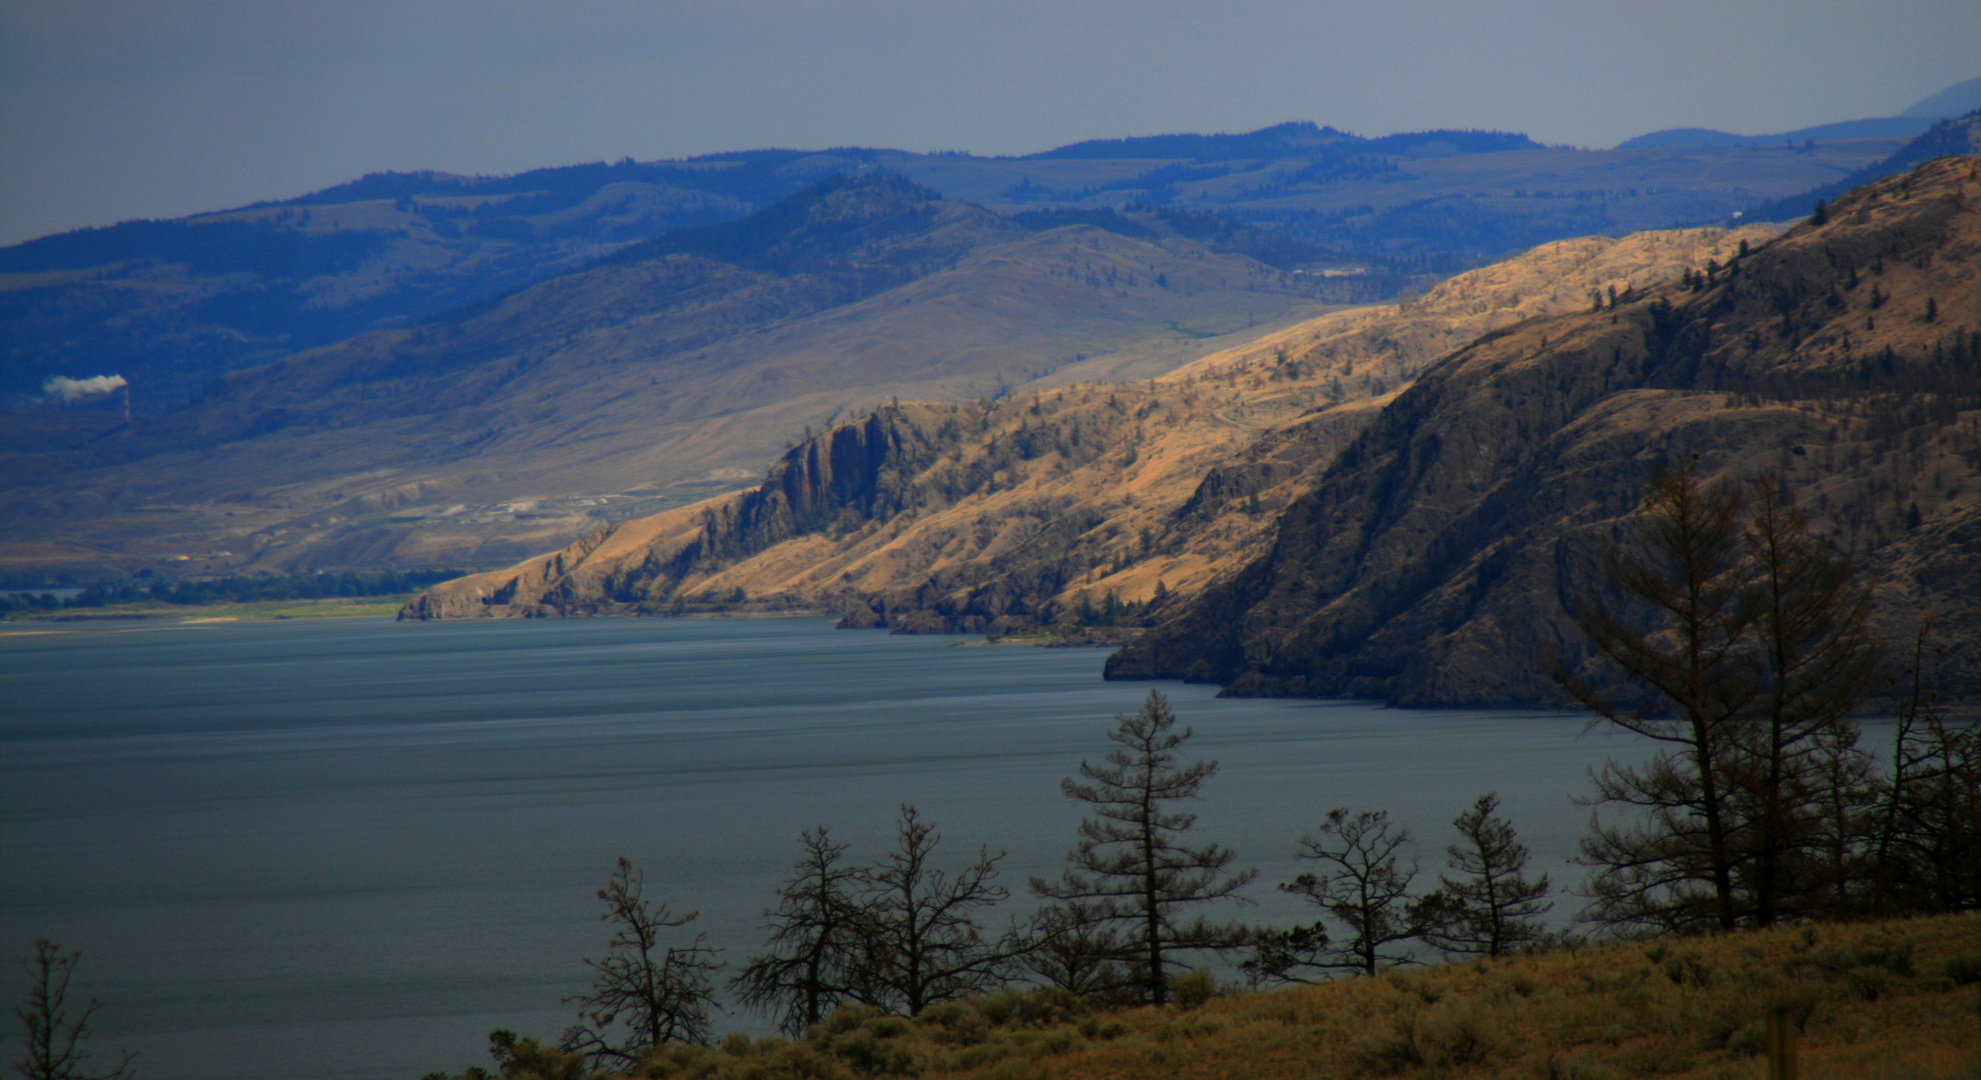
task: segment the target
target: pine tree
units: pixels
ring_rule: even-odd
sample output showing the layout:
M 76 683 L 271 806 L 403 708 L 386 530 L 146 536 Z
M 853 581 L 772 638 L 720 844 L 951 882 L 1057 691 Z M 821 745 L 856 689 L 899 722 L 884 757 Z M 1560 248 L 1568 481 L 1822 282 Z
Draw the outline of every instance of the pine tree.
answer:
M 1745 540 L 1752 576 L 1753 630 L 1763 684 L 1750 721 L 1740 726 L 1731 758 L 1741 845 L 1746 848 L 1741 885 L 1747 919 L 1768 926 L 1786 917 L 1819 914 L 1849 882 L 1830 879 L 1845 868 L 1834 847 L 1844 839 L 1820 840 L 1824 831 L 1846 830 L 1857 809 L 1836 801 L 1846 795 L 1858 734 L 1850 716 L 1872 691 L 1880 673 L 1881 651 L 1869 628 L 1873 590 L 1856 582 L 1850 556 L 1834 552 L 1811 536 L 1805 516 L 1785 502 L 1777 477 L 1765 474 L 1752 485 L 1754 512 Z
M 1584 590 L 1575 601 L 1581 627 L 1597 651 L 1652 694 L 1640 708 L 1625 707 L 1588 681 L 1560 671 L 1557 676 L 1586 705 L 1617 726 L 1668 746 L 1643 767 L 1609 761 L 1595 777 L 1597 802 L 1623 806 L 1635 820 L 1629 827 L 1595 823 L 1582 845 L 1582 861 L 1597 870 L 1587 886 L 1594 903 L 1586 916 L 1600 923 L 1674 929 L 1710 925 L 1732 930 L 1739 916 L 1735 893 L 1736 851 L 1728 760 L 1742 717 L 1763 688 L 1746 640 L 1755 613 L 1746 602 L 1740 492 L 1730 486 L 1703 487 L 1690 467 L 1656 476 L 1627 548 L 1606 545 L 1603 559 L 1607 582 L 1638 610 Z M 1653 628 L 1645 630 L 1639 611 L 1648 611 Z
M 1440 889 L 1420 900 L 1415 918 L 1424 928 L 1425 941 L 1446 952 L 1497 957 L 1545 938 L 1542 918 L 1552 907 L 1548 876 L 1530 881 L 1524 877 L 1530 851 L 1518 842 L 1512 824 L 1497 816 L 1497 794 L 1488 792 L 1453 821 L 1462 841 L 1447 848 L 1450 867 L 1464 876 L 1458 879 L 1440 876 Z
M 1170 970 L 1185 967 L 1173 955 L 1181 951 L 1240 948 L 1248 937 L 1242 925 L 1210 923 L 1200 909 L 1218 901 L 1241 898 L 1240 891 L 1256 877 L 1256 871 L 1228 872 L 1234 853 L 1213 843 L 1190 847 L 1183 836 L 1195 825 L 1197 815 L 1165 809 L 1168 804 L 1197 797 L 1218 766 L 1213 760 L 1178 766 L 1175 750 L 1193 734 L 1190 729 L 1175 730 L 1176 718 L 1163 694 L 1152 690 L 1139 712 L 1120 716 L 1107 737 L 1117 745 L 1101 766 L 1082 761 L 1079 781 L 1067 777 L 1060 785 L 1066 797 L 1089 806 L 1092 815 L 1080 824 L 1078 845 L 1067 856 L 1069 867 L 1057 882 L 1034 877 L 1030 885 L 1036 895 L 1078 908 L 1091 928 L 1116 933 L 1145 1000 L 1159 1004 L 1167 1002 Z
M 1630 828 L 1596 826 L 1583 843 L 1583 862 L 1596 868 L 1588 889 L 1595 902 L 1586 916 L 1598 922 L 1669 929 L 1770 925 L 1786 919 L 1847 913 L 1871 812 L 1870 767 L 1851 717 L 1879 681 L 1880 649 L 1869 627 L 1873 590 L 1855 580 L 1850 558 L 1814 537 L 1777 476 L 1764 475 L 1752 485 L 1752 515 L 1743 526 L 1740 491 L 1699 485 L 1689 469 L 1656 478 L 1629 551 L 1607 550 L 1604 565 L 1613 588 L 1637 604 L 1617 607 L 1588 592 L 1578 599 L 1584 629 L 1600 652 L 1651 693 L 1641 708 L 1626 711 L 1579 679 L 1564 678 L 1571 690 L 1616 725 L 1672 746 L 1641 768 L 1609 763 L 1597 777 L 1597 800 L 1634 810 L 1639 822 Z

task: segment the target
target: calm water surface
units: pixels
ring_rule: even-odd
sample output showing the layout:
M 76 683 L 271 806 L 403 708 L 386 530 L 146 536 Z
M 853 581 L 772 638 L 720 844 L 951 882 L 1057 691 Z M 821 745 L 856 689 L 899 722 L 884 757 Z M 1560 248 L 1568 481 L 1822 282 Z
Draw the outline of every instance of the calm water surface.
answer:
M 582 955 L 597 955 L 606 935 L 592 894 L 622 854 L 647 870 L 649 894 L 703 913 L 700 923 L 735 962 L 759 944 L 758 914 L 797 855 L 796 833 L 823 823 L 867 857 L 888 842 L 898 804 L 917 803 L 954 862 L 983 845 L 1008 852 L 1003 880 L 1021 895 L 1027 875 L 1056 873 L 1079 816 L 1056 786 L 1084 758 L 1100 758 L 1113 714 L 1136 709 L 1148 686 L 1102 682 L 1103 651 L 953 646 L 958 639 L 833 631 L 825 620 L 568 620 L 410 625 L 368 621 L 144 626 L 0 638 L 0 948 L 22 957 L 36 935 L 83 949 L 82 989 L 106 1001 L 95 1045 L 139 1048 L 146 1080 L 403 1080 L 484 1060 L 486 1033 L 497 1025 L 554 1036 L 572 1017 L 559 1000 L 586 987 Z M 1215 699 L 1215 687 L 1161 685 L 1197 736 L 1185 747 L 1223 764 L 1200 806 L 1202 830 L 1263 871 L 1250 919 L 1310 919 L 1269 886 L 1292 875 L 1295 844 L 1332 805 L 1386 809 L 1418 832 L 1427 870 L 1440 868 L 1450 819 L 1481 791 L 1494 788 L 1542 866 L 1563 883 L 1578 876 L 1565 862 L 1587 814 L 1570 803 L 1593 763 L 1636 746 L 1582 730 L 1579 718 L 1549 713 L 1391 711 L 1360 703 Z

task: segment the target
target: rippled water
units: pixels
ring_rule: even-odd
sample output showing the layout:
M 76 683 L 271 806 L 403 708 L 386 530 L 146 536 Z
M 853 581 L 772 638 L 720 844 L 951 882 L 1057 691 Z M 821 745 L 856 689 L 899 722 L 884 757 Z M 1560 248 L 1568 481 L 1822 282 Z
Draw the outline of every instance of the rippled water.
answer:
M 585 988 L 581 959 L 605 940 L 592 894 L 622 854 L 646 869 L 650 893 L 690 910 L 733 961 L 758 945 L 757 915 L 795 857 L 798 831 L 823 823 L 866 856 L 888 842 L 898 804 L 916 803 L 958 861 L 981 844 L 1008 851 L 1004 880 L 1019 894 L 1028 874 L 1055 874 L 1079 816 L 1056 786 L 1085 757 L 1100 757 L 1112 715 L 1136 708 L 1149 686 L 1101 681 L 1102 651 L 955 646 L 957 639 L 838 631 L 812 620 L 579 620 L 403 625 L 381 621 L 136 626 L 0 638 L 0 945 L 22 957 L 36 935 L 85 950 L 79 986 L 106 1001 L 96 1045 L 138 1048 L 146 1080 L 276 1077 L 393 1080 L 481 1061 L 490 1028 L 554 1034 L 572 1018 L 560 998 Z M 1551 713 L 1389 711 L 1363 703 L 1215 699 L 1213 687 L 1161 685 L 1196 735 L 1186 748 L 1223 763 L 1200 806 L 1202 830 L 1263 871 L 1250 919 L 1306 918 L 1268 886 L 1292 875 L 1294 843 L 1332 805 L 1388 809 L 1418 832 L 1427 870 L 1440 866 L 1449 820 L 1481 791 L 1494 788 L 1542 867 L 1565 883 L 1578 875 L 1563 863 L 1587 815 L 1570 803 L 1592 763 L 1635 746 L 1582 732 L 1579 718 Z

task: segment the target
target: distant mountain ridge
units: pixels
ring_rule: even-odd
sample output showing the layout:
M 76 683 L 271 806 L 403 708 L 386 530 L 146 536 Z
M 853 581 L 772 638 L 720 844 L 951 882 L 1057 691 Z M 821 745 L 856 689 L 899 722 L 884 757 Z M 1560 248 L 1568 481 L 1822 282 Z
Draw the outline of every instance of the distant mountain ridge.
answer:
M 136 411 L 154 413 L 188 400 L 216 376 L 372 330 L 410 326 L 508 293 L 676 230 L 738 220 L 830 175 L 883 170 L 1009 216 L 1037 210 L 1096 212 L 1138 205 L 1216 214 L 1332 253 L 1329 262 L 1408 259 L 1443 273 L 1568 236 L 1620 233 L 1718 220 L 1760 197 L 1788 196 L 1890 155 L 1875 139 L 1824 144 L 1809 154 L 1766 148 L 1586 151 L 1541 146 L 1522 134 L 1435 130 L 1367 138 L 1310 123 L 1288 123 L 1249 133 L 1087 141 L 1018 159 L 864 149 L 747 151 L 677 161 L 596 163 L 480 178 L 433 172 L 373 174 L 316 192 L 168 222 L 135 222 L 38 238 L 0 251 L 0 398 L 29 402 L 48 378 L 119 374 L 130 380 Z
M 1981 700 L 1981 293 L 1970 288 L 1981 243 L 1981 156 L 1936 159 L 1839 199 L 1829 218 L 1768 241 L 1764 227 L 1570 241 L 1450 280 L 1411 305 L 1332 314 L 1187 366 L 1145 386 L 1065 385 L 977 406 L 889 405 L 791 448 L 755 489 L 599 531 L 559 551 L 432 588 L 401 613 L 415 619 L 663 613 L 717 604 L 830 606 L 851 626 L 914 632 L 1016 632 L 1051 625 L 1076 640 L 1154 627 L 1107 661 L 1108 678 L 1175 678 L 1224 684 L 1230 694 L 1376 697 L 1403 706 L 1558 705 L 1550 664 L 1579 668 L 1589 657 L 1572 615 L 1574 593 L 1598 581 L 1602 539 L 1615 536 L 1658 465 L 1693 460 L 1707 478 L 1746 483 L 1765 474 L 1880 583 L 1880 632 L 1898 642 L 1929 612 L 1950 658 L 1940 686 L 1952 702 Z M 1460 329 L 1486 332 L 1422 368 Z
M 1635 137 L 1618 144 L 1617 149 L 1633 149 L 1692 146 L 1753 147 L 1844 139 L 1907 137 L 1915 136 L 1930 128 L 1937 118 L 1903 116 L 1899 117 L 1874 118 L 1828 123 L 1776 134 L 1742 135 L 1712 129 L 1690 128 L 1667 129 Z
M 1961 82 L 1918 101 L 1895 116 L 1827 123 L 1774 134 L 1740 135 L 1719 130 L 1693 127 L 1666 129 L 1628 139 L 1618 145 L 1617 149 L 1633 149 L 1690 146 L 1750 147 L 1842 139 L 1912 137 L 1927 131 L 1935 122 L 1960 116 L 1981 107 L 1981 77 Z
M 1105 627 L 1170 613 L 1267 550 L 1276 513 L 1310 488 L 1327 465 L 1404 385 L 1451 348 L 1529 317 L 1580 309 L 1590 293 L 1646 288 L 1772 235 L 1765 227 L 1738 231 L 1708 229 L 1562 241 L 1445 281 L 1412 302 L 1332 313 L 1197 360 L 1147 383 L 1041 382 L 996 402 L 891 404 L 814 436 L 783 454 L 756 488 L 605 529 L 554 553 L 438 587 L 407 607 L 406 618 L 474 618 L 695 610 L 740 594 L 759 606 L 801 605 L 838 611 L 850 627 L 880 626 L 912 632 L 1021 632 L 1098 621 Z
M 1181 134 L 1088 140 L 1025 156 L 1026 160 L 1109 159 L 1191 160 L 1206 161 L 1344 157 L 1358 155 L 1443 156 L 1543 148 L 1524 134 L 1494 131 L 1440 129 L 1365 138 L 1308 121 L 1284 123 L 1241 134 Z
M 1176 136 L 1180 144 L 1090 142 L 1067 154 L 1001 159 L 867 149 L 754 151 L 671 162 L 594 164 L 497 177 L 382 173 L 301 197 L 176 221 L 86 230 L 0 250 L 0 450 L 7 521 L 0 557 L 79 569 L 202 551 L 225 565 L 420 566 L 500 562 L 591 528 L 594 521 L 662 507 L 754 478 L 803 430 L 893 395 L 956 400 L 1087 369 L 1094 378 L 1147 378 L 1326 302 L 1381 301 L 1478 262 L 1558 239 L 1723 220 L 1756 197 L 1784 197 L 1890 157 L 1897 140 L 1847 140 L 1808 147 L 1569 150 L 1506 133 L 1435 131 L 1370 139 L 1298 122 L 1240 135 Z M 766 211 L 832 178 L 891 177 L 943 197 L 944 210 L 908 200 L 875 250 L 833 242 L 823 224 L 761 248 L 735 229 L 768 229 Z M 50 379 L 124 381 L 116 398 L 42 400 Z
M 1959 83 L 1919 101 L 1899 114 L 1908 117 L 1921 117 L 1931 119 L 1943 119 L 1965 114 L 1981 108 L 1981 78 L 1974 78 Z
M 835 162 L 816 171 L 793 165 L 800 153 L 750 155 L 724 170 L 672 164 L 572 166 L 491 179 L 428 174 L 378 174 L 316 193 L 175 221 L 133 222 L 48 236 L 0 250 L 0 379 L 0 395 L 32 396 L 48 374 L 115 372 L 131 378 L 141 411 L 182 403 L 217 375 L 382 327 L 409 325 L 581 266 L 628 243 L 684 227 L 732 220 L 837 170 Z

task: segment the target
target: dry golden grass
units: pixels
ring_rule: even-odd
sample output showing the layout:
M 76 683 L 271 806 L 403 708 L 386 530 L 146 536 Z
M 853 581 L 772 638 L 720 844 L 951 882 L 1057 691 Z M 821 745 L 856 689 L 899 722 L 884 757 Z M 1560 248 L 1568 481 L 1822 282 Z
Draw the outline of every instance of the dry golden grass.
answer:
M 1761 1074 L 1767 1012 L 1784 1004 L 1804 1020 L 1799 1054 L 1805 1076 L 1973 1076 L 1981 1066 L 1981 988 L 1946 976 L 1949 961 L 1963 979 L 1981 978 L 1981 920 L 1970 916 L 1601 946 L 1491 962 L 1402 971 L 1305 989 L 1217 998 L 1193 1016 L 1137 1014 L 1135 1039 L 1085 1048 L 1048 1075 L 1088 1078 L 1146 1076 L 1153 1065 L 1176 1077 L 1307 1076 L 1757 1077 Z
M 1050 990 L 934 1006 L 912 1021 L 849 1007 L 795 1042 L 731 1035 L 718 1050 L 670 1047 L 635 1072 L 635 1076 L 716 1080 L 905 1076 L 1032 1080 L 1451 1077 L 1599 1080 L 1639 1076 L 1739 1080 L 1764 1076 L 1765 1017 L 1779 1005 L 1800 1021 L 1800 1074 L 1808 1080 L 1854 1077 L 1895 1080 L 1981 1077 L 1981 916 L 1971 914 L 1889 922 L 1786 928 L 1717 937 L 1617 943 L 1500 960 L 1411 969 L 1293 989 L 1216 995 L 1199 1004 L 1097 1014 Z M 577 1060 L 529 1045 L 502 1072 L 515 1079 L 587 1076 Z
M 851 594 L 926 604 L 933 580 L 961 566 L 1006 560 L 1050 519 L 1076 518 L 1098 522 L 1073 543 L 1054 602 L 1068 610 L 1111 593 L 1126 601 L 1149 601 L 1159 588 L 1186 597 L 1258 557 L 1271 542 L 1277 512 L 1302 493 L 1338 451 L 1427 366 L 1478 336 L 1535 317 L 1584 310 L 1593 291 L 1644 289 L 1772 235 L 1768 228 L 1706 228 L 1563 240 L 1449 280 L 1409 303 L 1334 312 L 1197 360 L 1148 383 L 1054 385 L 988 406 L 902 405 L 901 417 L 930 431 L 960 422 L 972 435 L 923 470 L 917 482 L 970 466 L 1027 429 L 1080 427 L 1088 450 L 1105 445 L 1101 455 L 1043 454 L 999 473 L 983 488 L 927 502 L 884 521 L 794 537 L 749 558 L 696 570 L 678 584 L 678 594 L 692 602 L 743 592 L 765 602 L 837 608 Z M 703 513 L 738 504 L 741 492 L 620 525 L 604 539 L 585 538 L 558 552 L 435 588 L 416 611 L 427 617 L 482 617 L 540 613 L 540 600 L 562 610 L 611 610 L 608 597 L 691 541 Z M 1282 476 L 1252 499 L 1228 498 L 1179 526 L 1177 515 L 1213 467 L 1259 458 L 1277 459 Z M 1151 553 L 1133 550 L 1145 529 L 1162 541 Z

